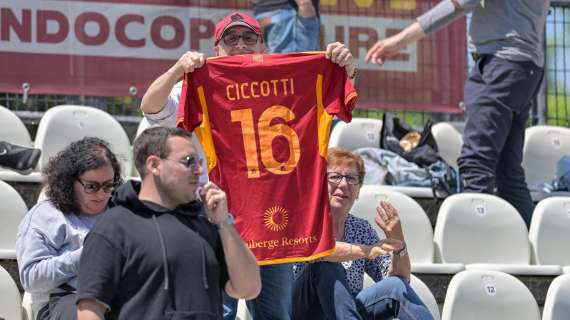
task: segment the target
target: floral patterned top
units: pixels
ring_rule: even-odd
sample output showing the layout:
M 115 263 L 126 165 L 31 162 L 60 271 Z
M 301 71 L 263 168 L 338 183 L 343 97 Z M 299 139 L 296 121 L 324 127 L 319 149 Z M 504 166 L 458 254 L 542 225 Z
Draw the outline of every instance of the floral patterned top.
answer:
M 388 276 L 389 270 L 391 263 L 391 256 L 388 254 L 380 256 L 373 260 L 364 259 L 364 258 L 351 261 L 346 261 L 341 263 L 346 270 L 347 280 L 350 289 L 354 296 L 362 290 L 365 272 L 376 282 L 381 281 L 383 278 Z M 343 241 L 347 243 L 355 244 L 374 245 L 380 240 L 378 235 L 369 222 L 363 219 L 356 217 L 349 213 L 345 225 Z M 297 279 L 306 264 L 307 263 L 296 263 L 294 266 L 294 279 Z

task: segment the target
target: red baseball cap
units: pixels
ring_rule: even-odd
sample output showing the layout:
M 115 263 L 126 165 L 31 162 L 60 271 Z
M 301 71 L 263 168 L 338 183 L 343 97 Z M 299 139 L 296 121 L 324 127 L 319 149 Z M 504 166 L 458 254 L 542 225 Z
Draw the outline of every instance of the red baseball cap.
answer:
M 236 26 L 241 26 L 248 27 L 258 35 L 262 36 L 261 28 L 257 20 L 250 16 L 246 14 L 238 12 L 233 12 L 224 18 L 216 24 L 215 35 L 215 40 L 214 44 L 217 45 L 224 33 L 230 28 Z

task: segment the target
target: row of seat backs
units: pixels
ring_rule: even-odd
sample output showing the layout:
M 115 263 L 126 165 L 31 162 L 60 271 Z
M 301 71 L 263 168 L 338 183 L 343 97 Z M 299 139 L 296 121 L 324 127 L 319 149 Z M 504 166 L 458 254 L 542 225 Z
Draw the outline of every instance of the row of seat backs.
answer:
M 496 271 L 474 270 L 467 270 L 456 274 L 451 280 L 448 287 L 441 315 L 441 319 L 446 320 L 497 319 L 540 320 L 540 312 L 536 301 L 527 287 L 518 279 L 508 274 Z M 550 285 L 545 299 L 542 320 L 561 320 L 566 319 L 570 313 L 570 275 L 562 275 L 554 279 Z M 15 320 L 22 320 L 26 318 L 23 312 L 20 294 L 15 282 L 6 270 L 0 265 L 0 318 Z M 427 286 L 418 278 L 412 275 L 410 285 L 426 305 L 435 320 L 439 320 L 440 316 L 438 305 L 433 295 Z M 237 319 L 245 320 L 250 318 L 241 301 Z M 371 285 L 371 280 L 365 276 L 365 285 Z
M 570 155 L 570 128 L 546 125 L 529 127 L 525 132 L 525 139 L 523 151 L 523 160 L 522 165 L 525 170 L 527 184 L 532 191 L 539 190 L 539 185 L 545 182 L 549 183 L 555 178 L 557 161 L 564 155 Z M 339 146 L 354 149 L 366 147 L 380 147 L 380 133 L 382 126 L 382 121 L 378 119 L 362 118 L 355 118 L 349 123 L 339 122 L 333 129 L 330 137 L 329 146 L 334 147 Z M 460 155 L 463 142 L 462 136 L 458 126 L 443 122 L 432 125 L 432 133 L 437 143 L 440 155 L 444 160 L 457 169 L 457 160 Z
M 122 177 L 130 177 L 132 165 L 132 158 L 129 138 L 121 125 L 113 116 L 102 110 L 93 107 L 70 105 L 62 105 L 48 109 L 42 117 L 38 126 L 34 147 L 43 150 L 38 165 L 38 170 L 42 170 L 50 159 L 72 142 L 88 136 L 97 137 L 109 142 L 112 150 L 117 156 L 123 170 Z M 12 111 L 0 106 L 0 139 L 16 144 L 27 146 L 32 146 L 30 136 L 23 123 Z
M 570 252 L 564 248 L 570 240 L 570 197 L 555 197 L 544 199 L 536 206 L 529 231 L 515 208 L 503 199 L 492 195 L 473 193 L 456 194 L 445 199 L 440 207 L 434 231 L 424 210 L 415 200 L 408 196 L 384 186 L 364 185 L 361 189 L 359 197 L 353 206 L 352 213 L 370 222 L 375 229 L 381 236 L 385 236 L 383 232 L 375 223 L 376 207 L 381 200 L 386 200 L 392 203 L 398 211 L 414 272 L 455 273 L 464 269 L 464 264 L 469 268 L 495 268 L 515 274 L 535 274 L 556 275 L 562 272 L 561 266 L 570 266 Z

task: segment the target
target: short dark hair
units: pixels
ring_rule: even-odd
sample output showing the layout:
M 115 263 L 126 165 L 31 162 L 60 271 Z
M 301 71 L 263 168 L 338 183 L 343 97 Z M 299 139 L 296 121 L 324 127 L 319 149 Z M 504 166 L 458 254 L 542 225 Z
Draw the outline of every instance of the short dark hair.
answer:
M 115 154 L 111 151 L 110 146 L 107 142 L 99 138 L 93 137 L 87 137 L 80 140 L 73 142 L 49 160 L 47 165 L 42 172 L 45 178 L 45 183 L 47 187 L 46 193 L 47 197 L 51 200 L 55 207 L 65 214 L 72 213 L 79 213 L 79 205 L 76 200 L 73 187 L 76 180 L 87 171 L 101 168 L 107 165 L 111 166 L 113 170 L 113 182 L 118 184 L 122 182 L 120 165 Z
M 365 173 L 365 167 L 363 159 L 356 153 L 349 149 L 340 147 L 334 147 L 328 149 L 327 160 L 328 166 L 332 166 L 344 164 L 350 165 L 354 165 L 357 169 L 361 185 L 364 180 Z
M 171 151 L 167 142 L 168 138 L 173 137 L 181 137 L 189 139 L 192 139 L 192 133 L 180 128 L 162 127 L 152 127 L 143 131 L 134 141 L 133 147 L 135 166 L 142 179 L 146 176 L 146 172 L 145 167 L 147 158 L 151 155 L 155 155 L 162 159 L 167 158 Z

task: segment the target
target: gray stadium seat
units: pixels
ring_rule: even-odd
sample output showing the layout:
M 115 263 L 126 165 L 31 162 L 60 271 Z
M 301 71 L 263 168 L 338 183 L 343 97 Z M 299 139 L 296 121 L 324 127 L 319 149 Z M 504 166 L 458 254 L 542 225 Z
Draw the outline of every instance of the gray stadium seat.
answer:
M 553 265 L 570 266 L 570 251 L 567 250 L 567 246 L 570 241 L 570 197 L 552 197 L 541 200 L 537 205 L 534 210 L 530 226 L 529 235 L 532 251 L 532 262 L 540 265 Z
M 24 315 L 21 303 L 21 297 L 18 288 L 16 284 L 9 273 L 1 266 L 0 267 L 0 319 L 13 320 L 23 320 Z
M 447 163 L 455 168 L 458 168 L 457 160 L 460 155 L 463 142 L 462 136 L 460 132 L 454 127 L 450 124 L 445 122 L 441 122 L 433 125 L 431 131 L 437 144 L 438 148 L 439 154 Z
M 16 259 L 16 254 L 15 250 L 17 229 L 20 222 L 27 212 L 28 210 L 24 201 L 18 192 L 11 186 L 3 181 L 0 181 L 0 232 L 0 259 Z
M 526 225 L 514 207 L 504 200 L 492 195 L 476 193 L 464 193 L 450 196 L 442 204 L 439 211 L 435 227 L 434 234 L 436 261 L 451 263 L 464 263 L 467 270 L 476 269 L 497 270 L 513 274 L 530 275 L 558 275 L 563 271 L 559 265 L 531 265 L 531 252 Z
M 352 150 L 365 147 L 380 147 L 380 133 L 382 126 L 382 121 L 378 119 L 364 118 L 353 118 L 350 123 L 340 122 L 335 125 L 331 133 L 329 141 L 329 147 L 342 147 L 352 149 Z
M 39 161 L 39 169 L 45 167 L 50 157 L 54 156 L 72 142 L 76 141 L 88 136 L 92 136 L 100 138 L 106 141 L 110 144 L 112 151 L 116 154 L 121 165 L 123 177 L 129 177 L 132 164 L 132 155 L 129 138 L 121 125 L 114 117 L 102 110 L 86 106 L 66 105 L 62 105 L 48 109 L 40 121 L 35 141 L 35 147 L 42 150 L 42 155 Z
M 556 277 L 551 283 L 547 292 L 543 310 L 543 315 L 542 320 L 567 320 L 570 316 L 570 274 L 566 274 Z
M 527 185 L 531 191 L 540 191 L 540 185 L 543 183 L 551 183 L 556 177 L 556 168 L 558 160 L 564 155 L 570 155 L 570 129 L 568 128 L 553 126 L 534 126 L 527 129 L 525 133 L 525 139 L 523 153 L 523 160 L 522 165 L 525 171 Z
M 442 320 L 504 320 L 508 319 L 525 320 L 540 320 L 540 313 L 537 303 L 530 291 L 521 281 L 509 274 L 497 271 L 475 270 L 466 270 L 455 275 L 451 280 L 448 287 L 442 312 Z

